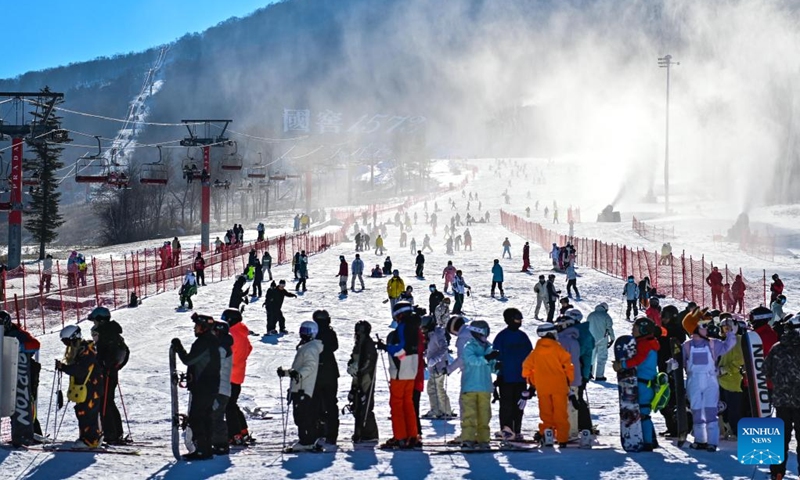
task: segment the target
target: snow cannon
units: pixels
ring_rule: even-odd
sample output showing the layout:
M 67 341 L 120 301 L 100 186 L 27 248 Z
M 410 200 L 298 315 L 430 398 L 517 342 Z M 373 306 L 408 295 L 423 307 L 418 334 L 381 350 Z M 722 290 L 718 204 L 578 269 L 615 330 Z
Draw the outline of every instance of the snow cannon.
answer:
M 621 216 L 619 212 L 613 210 L 613 205 L 607 205 L 597 217 L 597 222 L 599 223 L 601 222 L 606 223 L 613 222 L 617 223 L 621 222 Z

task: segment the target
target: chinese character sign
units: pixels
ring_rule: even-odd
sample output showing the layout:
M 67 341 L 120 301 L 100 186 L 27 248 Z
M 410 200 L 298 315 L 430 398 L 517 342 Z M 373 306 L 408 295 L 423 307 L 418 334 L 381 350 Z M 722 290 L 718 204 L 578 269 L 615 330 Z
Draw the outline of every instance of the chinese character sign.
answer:
M 284 133 L 293 132 L 309 133 L 310 129 L 310 110 L 306 109 L 302 110 L 284 109 L 283 118 L 284 130 L 283 128 Z
M 329 133 L 341 133 L 342 114 L 329 110 L 325 110 L 318 113 L 316 123 L 318 127 L 318 131 L 320 134 Z

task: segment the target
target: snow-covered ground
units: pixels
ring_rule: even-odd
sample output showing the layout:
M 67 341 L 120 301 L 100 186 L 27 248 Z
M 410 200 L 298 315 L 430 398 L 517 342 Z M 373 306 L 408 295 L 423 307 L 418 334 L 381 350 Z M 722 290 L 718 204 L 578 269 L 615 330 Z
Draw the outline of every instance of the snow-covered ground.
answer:
M 652 453 L 628 454 L 620 449 L 616 382 L 589 384 L 593 420 L 600 430 L 599 445 L 610 447 L 585 450 L 575 448 L 461 455 L 433 455 L 416 451 L 353 451 L 347 441 L 353 430 L 353 417 L 341 416 L 340 449 L 337 453 L 290 455 L 262 446 L 205 462 L 176 463 L 170 452 L 169 390 L 167 355 L 170 339 L 179 336 L 187 346 L 193 339 L 190 313 L 176 313 L 175 291 L 147 299 L 138 309 L 113 311 L 113 316 L 122 326 L 132 356 L 120 379 L 134 440 L 154 442 L 141 447 L 141 457 L 82 453 L 49 453 L 0 449 L 0 470 L 5 478 L 95 478 L 112 475 L 118 478 L 305 478 L 459 478 L 486 479 L 524 478 L 573 479 L 596 478 L 763 478 L 766 470 L 737 463 L 735 442 L 722 441 L 719 453 L 683 451 L 662 439 L 661 448 Z M 426 281 L 413 279 L 414 257 L 408 249 L 398 247 L 399 230 L 391 225 L 385 242 L 396 268 L 418 294 L 417 303 L 427 305 L 427 285 L 434 282 L 442 289 L 441 272 L 449 259 L 462 271 L 474 294 L 465 301 L 465 313 L 472 318 L 486 320 L 492 328 L 491 338 L 503 327 L 502 310 L 517 306 L 526 317 L 522 328 L 536 341 L 530 293 L 539 273 L 549 272 L 547 254 L 534 245 L 531 249 L 534 276 L 521 273 L 521 251 L 524 240 L 499 226 L 499 208 L 505 207 L 500 195 L 513 175 L 500 176 L 486 168 L 494 161 L 473 161 L 482 168 L 466 190 L 479 193 L 484 211 L 489 208 L 492 223 L 471 227 L 475 251 L 445 255 L 442 229 L 452 213 L 446 201 L 452 195 L 463 218 L 467 203 L 458 193 L 439 197 L 439 237 L 431 237 L 435 252 L 426 255 Z M 358 320 L 369 320 L 381 338 L 389 332 L 390 315 L 385 292 L 386 279 L 365 279 L 367 289 L 340 300 L 336 277 L 339 254 L 353 259 L 353 245 L 340 245 L 310 259 L 307 294 L 283 303 L 290 335 L 279 337 L 250 336 L 253 347 L 240 402 L 243 406 L 267 408 L 275 420 L 249 420 L 251 430 L 262 444 L 279 444 L 282 438 L 280 392 L 275 368 L 290 365 L 299 338 L 296 332 L 301 322 L 311 318 L 312 311 L 323 308 L 330 312 L 341 344 L 336 356 L 343 375 L 339 382 L 340 409 L 345 404 L 350 382 L 345 369 L 353 343 L 353 327 Z M 619 280 L 582 268 L 578 285 L 585 300 L 575 305 L 587 315 L 601 300 L 609 303 L 617 335 L 630 333 L 630 324 L 620 317 Z M 47 412 L 53 376 L 53 360 L 64 354 L 56 333 L 43 336 L 39 410 L 42 420 Z M 549 177 L 550 185 L 531 187 L 543 204 L 556 199 L 565 207 L 570 200 L 581 207 L 584 221 L 594 215 L 593 206 L 562 185 L 569 172 Z M 201 288 L 195 300 L 195 310 L 219 315 L 226 306 L 232 281 Z M 500 257 L 504 237 L 510 237 L 514 259 L 500 261 L 505 270 L 506 303 L 489 297 L 492 259 Z M 383 441 L 391 436 L 387 384 L 379 362 L 376 389 L 376 416 Z M 460 432 L 459 421 L 423 421 L 423 441 L 440 442 Z M 265 314 L 256 301 L 245 310 L 245 322 L 253 332 L 265 333 Z M 576 233 L 604 239 L 612 227 L 587 223 L 576 226 Z M 522 432 L 531 436 L 538 423 L 538 408 L 535 399 L 527 408 Z M 58 437 L 71 440 L 77 438 L 75 415 L 69 408 Z M 430 228 L 423 225 L 424 213 L 422 204 L 410 208 L 420 217 L 409 236 L 420 242 Z M 524 211 L 525 186 L 511 187 L 513 210 Z M 456 373 L 448 379 L 447 390 L 456 405 L 460 379 Z M 274 268 L 275 279 L 292 279 L 289 265 Z M 368 268 L 384 260 L 367 251 L 362 255 Z M 622 239 L 638 238 L 633 232 L 625 233 L 625 223 L 616 226 Z M 797 471 L 797 457 L 790 452 L 788 471 Z M 735 264 L 749 264 L 752 260 L 731 254 Z M 662 416 L 655 415 L 656 431 L 664 430 Z M 491 423 L 493 432 L 498 429 L 496 405 Z M 296 430 L 290 421 L 288 438 L 296 439 Z M 421 410 L 428 411 L 427 395 L 423 392 Z M 475 215 L 478 203 L 472 203 L 470 212 Z

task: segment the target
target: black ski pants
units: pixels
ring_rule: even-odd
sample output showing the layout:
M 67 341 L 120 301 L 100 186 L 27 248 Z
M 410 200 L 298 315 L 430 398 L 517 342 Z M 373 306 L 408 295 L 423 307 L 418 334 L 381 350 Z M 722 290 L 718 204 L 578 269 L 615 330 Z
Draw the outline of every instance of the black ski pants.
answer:
M 188 418 L 189 426 L 192 430 L 192 438 L 196 448 L 196 451 L 202 454 L 210 454 L 212 442 L 212 408 L 216 394 L 203 393 L 199 394 L 192 393 L 189 408 L 189 413 Z
M 359 391 L 355 400 L 354 412 L 355 421 L 354 434 L 352 438 L 354 442 L 366 440 L 371 440 L 379 438 L 378 428 L 373 410 L 374 408 L 374 392 L 363 392 Z
M 635 300 L 627 300 L 626 318 L 630 320 L 631 309 L 633 312 L 634 318 L 638 316 L 638 313 L 637 300 L 633 299 Z
M 338 378 L 324 379 L 318 376 L 314 391 L 314 395 L 317 399 L 319 403 L 319 414 L 320 420 L 324 425 L 323 433 L 328 444 L 335 444 L 338 438 L 339 422 L 339 413 L 337 401 Z
M 247 423 L 244 415 L 238 405 L 238 401 L 241 391 L 241 385 L 237 384 L 231 383 L 231 395 L 226 406 L 225 416 L 226 418 L 229 440 L 233 439 L 235 435 L 241 434 L 248 429 Z
M 318 422 L 319 414 L 318 416 L 319 408 L 318 403 L 313 398 L 299 392 L 292 393 L 293 411 L 293 418 L 298 430 L 299 443 L 302 445 L 312 445 L 319 437 Z
M 115 403 L 115 394 L 118 383 L 118 371 L 114 369 L 106 372 L 104 390 L 104 404 L 101 413 L 102 423 L 104 435 L 104 440 L 108 443 L 112 443 L 122 440 L 124 432 L 120 413 Z
M 777 407 L 777 418 L 781 418 L 784 423 L 784 450 L 783 463 L 776 465 L 770 465 L 770 474 L 786 474 L 786 461 L 788 457 L 789 444 L 794 430 L 795 439 L 800 439 L 800 408 L 782 407 Z M 800 456 L 800 442 L 797 448 L 797 455 Z
M 205 282 L 204 273 L 204 269 L 199 269 L 201 270 L 196 270 L 196 281 L 197 285 L 199 285 L 206 286 Z
M 218 393 L 212 405 L 211 422 L 212 420 L 212 445 L 216 447 L 225 447 L 229 445 L 228 429 L 225 418 L 226 408 L 229 401 L 229 397 Z
M 519 434 L 521 430 L 523 411 L 519 409 L 518 403 L 522 394 L 527 388 L 526 382 L 500 382 L 499 387 L 500 404 L 499 413 L 500 428 L 509 427 L 515 434 Z
M 554 301 L 549 301 L 548 304 L 548 310 L 547 317 L 546 321 L 549 323 L 553 323 L 554 319 L 554 315 L 556 310 L 556 306 L 555 308 L 556 302 Z

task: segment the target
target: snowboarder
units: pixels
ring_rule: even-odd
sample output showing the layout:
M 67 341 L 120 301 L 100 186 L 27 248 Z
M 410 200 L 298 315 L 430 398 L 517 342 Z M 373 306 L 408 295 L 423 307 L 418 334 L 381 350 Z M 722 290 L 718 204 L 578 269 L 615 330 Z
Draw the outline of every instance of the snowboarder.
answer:
M 306 281 L 308 277 L 308 259 L 306 254 L 304 250 L 300 252 L 300 256 L 297 267 L 298 279 L 295 290 L 299 291 L 302 285 L 302 292 L 306 292 Z
M 444 385 L 447 374 L 447 367 L 449 355 L 447 341 L 444 328 L 437 324 L 433 316 L 427 315 L 422 317 L 422 331 L 425 336 L 426 342 L 425 356 L 429 375 L 427 382 L 427 391 L 429 398 L 430 410 L 422 418 L 434 419 L 445 418 L 453 418 L 453 414 L 448 396 Z
M 368 442 L 377 442 L 379 437 L 377 425 L 373 411 L 374 407 L 374 392 L 376 377 L 377 351 L 374 341 L 370 338 L 371 326 L 369 322 L 363 320 L 355 323 L 355 340 L 347 371 L 353 378 L 350 391 L 348 395 L 349 407 L 355 418 L 354 433 L 351 440 L 355 443 Z
M 587 320 L 590 332 L 595 340 L 595 346 L 592 357 L 592 368 L 594 379 L 599 382 L 605 382 L 607 379 L 604 374 L 608 356 L 608 350 L 613 344 L 615 340 L 615 336 L 613 328 L 613 321 L 608 312 L 608 306 L 604 301 L 596 306 L 594 311 L 588 315 Z
M 415 262 L 416 270 L 416 276 L 419 280 L 424 278 L 424 266 L 425 258 L 420 249 L 417 253 Z
M 349 271 L 349 267 L 344 256 L 343 255 L 339 257 L 340 261 L 339 267 L 338 274 L 334 276 L 339 278 L 340 295 L 345 296 L 348 294 L 347 287 L 347 283 Z
M 567 411 L 568 393 L 567 385 L 572 383 L 575 371 L 570 355 L 559 343 L 556 339 L 558 333 L 555 325 L 551 323 L 543 323 L 538 326 L 536 331 L 539 338 L 533 350 L 523 362 L 522 373 L 530 386 L 529 390 L 521 397 L 519 404 L 522 409 L 530 397 L 538 394 L 540 423 L 537 431 L 534 436 L 534 440 L 541 442 L 545 436 L 546 430 L 552 430 L 561 448 L 565 448 L 569 439 L 569 420 Z
M 211 446 L 213 455 L 229 455 L 229 443 L 228 428 L 225 417 L 227 407 L 231 394 L 231 385 L 230 381 L 233 363 L 232 351 L 233 339 L 229 332 L 229 324 L 225 321 L 219 320 L 214 322 L 212 330 L 219 343 L 219 382 L 218 391 L 213 401 L 211 415 Z
M 522 439 L 521 433 L 523 410 L 519 408 L 519 400 L 526 399 L 523 394 L 527 391 L 527 383 L 522 374 L 522 367 L 523 363 L 533 349 L 532 344 L 526 333 L 520 330 L 523 318 L 522 314 L 517 308 L 508 308 L 502 314 L 507 327 L 499 332 L 493 342 L 493 347 L 500 352 L 498 359 L 500 367 L 496 383 L 499 391 L 500 403 L 499 414 L 501 433 L 505 441 Z
M 204 277 L 205 261 L 203 257 L 201 252 L 197 252 L 197 256 L 194 260 L 193 266 L 195 271 L 196 283 L 199 285 L 206 286 Z
M 419 253 L 424 250 L 427 248 L 432 254 L 433 250 L 430 244 L 430 237 L 426 234 L 424 238 L 423 239 L 423 244 L 421 250 L 416 251 Z
M 186 303 L 188 310 L 193 310 L 193 305 L 191 297 L 197 293 L 197 282 L 194 273 L 190 269 L 185 276 L 179 294 L 180 302 L 180 307 L 183 308 Z
M 491 270 L 492 272 L 491 297 L 495 297 L 495 288 L 498 287 L 499 289 L 501 298 L 505 298 L 503 287 L 503 271 L 502 267 L 499 263 L 499 259 L 494 259 L 494 263 Z
M 277 373 L 280 378 L 288 376 L 291 380 L 290 386 L 293 415 L 294 421 L 297 427 L 299 440 L 290 448 L 294 451 L 312 451 L 321 449 L 318 421 L 319 413 L 318 403 L 314 395 L 319 371 L 319 358 L 324 348 L 322 342 L 316 339 L 318 327 L 314 321 L 303 321 L 300 327 L 299 332 L 301 339 L 290 370 L 278 366 Z
M 119 380 L 119 372 L 127 363 L 130 352 L 122 336 L 122 328 L 117 322 L 112 320 L 110 311 L 104 307 L 97 307 L 89 314 L 88 319 L 93 322 L 98 336 L 95 346 L 97 353 L 97 363 L 103 374 L 104 381 L 103 390 L 103 403 L 101 411 L 104 441 L 110 445 L 121 445 L 126 443 L 123 437 L 123 427 L 121 417 L 114 398 Z
M 400 296 L 405 290 L 405 286 L 404 281 L 400 278 L 399 274 L 399 270 L 395 269 L 392 273 L 392 276 L 387 283 L 387 292 L 390 305 L 393 309 L 398 300 Z
M 417 250 L 416 246 L 416 241 L 414 237 L 413 236 L 409 244 L 411 254 L 414 254 L 416 251 Z
M 214 320 L 211 316 L 195 313 L 191 316 L 194 323 L 194 332 L 196 340 L 187 354 L 179 338 L 173 338 L 171 343 L 175 352 L 182 363 L 188 367 L 187 376 L 187 388 L 191 394 L 188 417 L 188 423 L 191 430 L 191 436 L 194 447 L 194 451 L 183 456 L 185 460 L 205 460 L 213 458 L 212 445 L 212 425 L 211 420 L 214 401 L 218 392 L 220 380 L 220 370 L 219 341 L 213 332 Z
M 508 258 L 511 259 L 511 252 L 510 250 L 511 244 L 507 236 L 505 239 L 502 244 L 503 248 L 503 250 L 501 258 L 505 258 L 505 255 L 508 254 Z
M 637 302 L 639 293 L 639 289 L 636 284 L 633 275 L 629 275 L 623 289 L 622 295 L 623 295 L 627 303 L 626 318 L 629 322 L 631 314 L 632 309 L 634 317 L 638 317 L 638 311 Z
M 355 258 L 351 264 L 351 272 L 352 276 L 351 283 L 351 291 L 353 291 L 355 287 L 356 279 L 358 279 L 360 283 L 362 292 L 365 288 L 363 277 L 364 265 L 363 261 L 360 257 L 360 254 L 355 254 Z
M 452 311 L 453 314 L 461 314 L 464 300 L 465 292 L 468 296 L 471 290 L 470 286 L 466 284 L 461 270 L 457 270 L 452 286 L 455 298 L 455 304 Z
M 542 305 L 544 305 L 546 314 L 549 308 L 547 291 L 546 280 L 544 275 L 539 275 L 538 282 L 534 286 L 534 292 L 536 295 L 536 306 L 534 316 L 535 320 L 540 320 L 539 313 Z
M 413 288 L 411 285 L 407 285 L 405 291 L 401 293 L 398 299 L 400 301 L 405 301 L 410 303 L 413 305 L 415 304 L 413 296 Z
M 555 242 L 554 244 L 553 242 L 552 247 L 550 254 L 550 257 L 552 261 L 553 266 L 553 270 L 560 270 L 561 266 L 560 265 L 560 249 Z
M 227 426 L 227 432 L 229 443 L 233 445 L 243 445 L 248 444 L 252 441 L 245 417 L 238 405 L 238 401 L 245 376 L 248 357 L 253 349 L 249 339 L 249 330 L 242 320 L 242 313 L 238 310 L 229 308 L 222 312 L 221 320 L 228 323 L 230 335 L 233 339 L 232 354 L 232 367 L 229 381 L 230 385 L 230 396 L 225 411 L 225 415 Z
M 262 266 L 260 262 L 257 257 L 254 260 L 252 265 L 253 269 L 253 281 L 251 287 L 252 290 L 251 295 L 256 298 L 260 298 L 263 294 L 262 288 L 263 276 L 263 271 Z
M 379 234 L 376 239 L 375 242 L 375 255 L 383 255 L 384 249 L 384 241 L 381 235 Z
M 273 282 L 267 292 L 263 306 L 266 310 L 267 322 L 267 335 L 277 335 L 276 326 L 280 325 L 280 332 L 284 334 L 288 333 L 285 324 L 285 319 L 281 310 L 283 302 L 285 297 L 296 298 L 295 294 L 290 292 L 285 289 L 286 282 L 282 278 L 277 285 Z
M 246 277 L 243 275 L 239 275 L 236 280 L 233 286 L 229 302 L 229 308 L 234 308 L 242 310 L 244 308 L 242 304 L 249 304 L 248 293 L 248 289 L 242 289 L 247 281 Z
M 318 328 L 316 339 L 322 342 L 323 349 L 319 356 L 319 361 L 317 381 L 315 385 L 315 393 L 320 409 L 320 420 L 323 425 L 323 429 L 321 433 L 325 438 L 325 442 L 329 445 L 337 445 L 339 425 L 337 398 L 339 371 L 334 354 L 338 347 L 338 338 L 335 331 L 330 327 L 331 318 L 327 310 L 316 310 L 312 317 Z
M 487 338 L 490 332 L 489 326 L 485 321 L 477 320 L 470 324 L 469 329 L 472 335 L 464 347 L 463 354 L 463 369 L 461 377 L 461 393 L 460 397 L 461 413 L 461 448 L 468 448 L 489 449 L 490 432 L 489 425 L 491 414 L 491 393 L 493 389 L 492 374 L 496 373 L 497 362 L 500 352 L 493 349 Z
M 466 251 L 468 247 L 471 252 L 472 250 L 472 239 L 471 234 L 469 230 L 469 228 L 467 228 L 464 233 L 464 250 Z
M 454 279 L 457 270 L 453 265 L 452 261 L 448 261 L 446 266 L 443 271 L 442 277 L 445 281 L 443 290 L 446 294 L 448 292 L 448 288 L 452 283 Z

